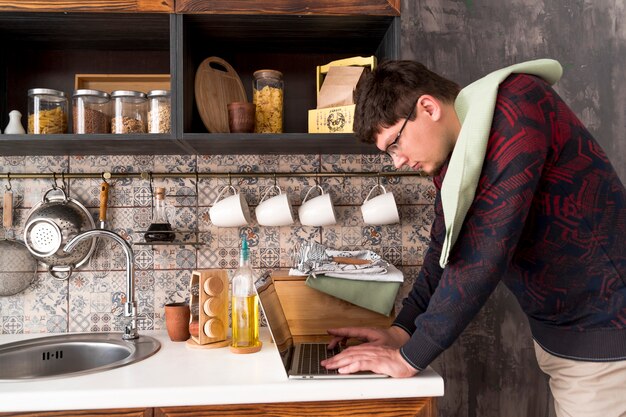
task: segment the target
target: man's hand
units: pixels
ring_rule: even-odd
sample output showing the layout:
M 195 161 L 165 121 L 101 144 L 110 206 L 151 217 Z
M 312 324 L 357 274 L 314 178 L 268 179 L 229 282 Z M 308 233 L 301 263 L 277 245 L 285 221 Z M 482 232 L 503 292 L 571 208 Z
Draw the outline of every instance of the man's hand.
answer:
M 372 345 L 381 346 L 385 346 L 399 348 L 407 342 L 410 338 L 409 334 L 399 327 L 393 326 L 386 329 L 378 328 L 372 328 L 356 327 L 346 328 L 328 329 L 327 332 L 334 337 L 329 343 L 328 348 L 333 349 L 339 343 L 345 344 L 349 338 L 355 338 Z
M 328 333 L 334 336 L 327 347 L 331 349 L 339 343 L 345 343 L 348 338 L 356 338 L 366 343 L 344 349 L 341 353 L 320 363 L 328 369 L 338 369 L 339 373 L 345 374 L 368 370 L 376 373 L 388 375 L 394 377 L 409 377 L 415 375 L 418 371 L 405 361 L 398 349 L 407 342 L 410 337 L 405 331 L 398 327 L 391 327 L 387 329 L 363 328 L 349 328 L 329 329 Z
M 363 371 L 370 371 L 380 374 L 384 374 L 393 377 L 401 378 L 410 377 L 418 373 L 418 371 L 406 362 L 401 355 L 398 348 L 394 348 L 386 346 L 376 346 L 368 343 L 360 345 L 354 346 L 345 349 L 340 353 L 329 359 L 322 361 L 320 364 L 328 369 L 337 369 L 340 374 L 348 374 Z

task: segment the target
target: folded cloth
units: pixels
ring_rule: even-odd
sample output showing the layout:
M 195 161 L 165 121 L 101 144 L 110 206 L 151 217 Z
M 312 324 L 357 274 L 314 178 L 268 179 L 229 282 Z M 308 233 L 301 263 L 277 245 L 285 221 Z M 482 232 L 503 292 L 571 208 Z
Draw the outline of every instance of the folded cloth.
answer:
M 404 279 L 403 273 L 391 264 L 384 262 L 386 263 L 385 267 L 379 269 L 384 269 L 384 272 L 378 273 L 371 272 L 370 270 L 346 270 L 325 272 L 324 275 L 328 277 L 340 278 L 352 280 L 365 281 L 390 282 L 397 282 L 402 283 Z
M 510 66 L 491 73 L 462 89 L 455 101 L 455 110 L 462 125 L 448 167 L 441 189 L 441 198 L 446 228 L 446 233 L 440 257 L 440 265 L 443 269 L 448 261 L 449 254 L 457 239 L 467 213 L 474 198 L 486 151 L 499 86 L 511 73 L 524 73 L 541 77 L 551 84 L 559 80 L 562 74 L 562 67 L 557 61 L 549 59 L 540 59 Z
M 322 274 L 315 277 L 309 276 L 304 283 L 309 287 L 364 308 L 386 316 L 390 316 L 394 305 L 397 294 L 402 283 L 400 282 L 361 281 L 330 277 Z
M 344 278 L 380 281 L 398 281 L 402 282 L 403 279 L 396 274 L 387 276 L 389 266 L 388 262 L 384 260 L 376 253 L 368 250 L 354 251 L 340 251 L 327 249 L 325 252 L 329 260 L 333 257 L 344 257 L 362 259 L 371 261 L 370 263 L 358 265 L 339 263 L 328 260 L 312 262 L 310 261 L 303 263 L 306 270 L 290 269 L 289 275 L 311 275 L 326 274 L 326 275 Z

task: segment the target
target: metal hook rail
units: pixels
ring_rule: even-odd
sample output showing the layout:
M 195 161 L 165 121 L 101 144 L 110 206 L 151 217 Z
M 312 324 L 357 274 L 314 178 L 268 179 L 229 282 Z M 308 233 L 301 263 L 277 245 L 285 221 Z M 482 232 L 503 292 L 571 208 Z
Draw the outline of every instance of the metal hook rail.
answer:
M 66 172 L 34 173 L 16 173 L 12 172 L 0 173 L 0 179 L 7 179 L 11 180 L 20 179 L 51 179 L 56 180 L 59 174 L 63 181 L 71 179 L 88 179 L 92 178 L 99 179 L 130 179 L 135 178 L 149 180 L 156 178 L 191 178 L 195 179 L 216 178 L 273 178 L 298 177 L 310 177 L 314 178 L 327 177 L 339 177 L 337 178 L 356 177 L 376 178 L 385 177 L 405 177 L 412 176 L 421 177 L 426 176 L 420 172 L 412 171 L 378 171 L 368 172 L 364 171 L 344 172 L 226 172 L 201 172 L 193 171 L 184 173 L 178 172 L 174 173 L 162 172 L 113 173 L 109 172 L 80 173 Z

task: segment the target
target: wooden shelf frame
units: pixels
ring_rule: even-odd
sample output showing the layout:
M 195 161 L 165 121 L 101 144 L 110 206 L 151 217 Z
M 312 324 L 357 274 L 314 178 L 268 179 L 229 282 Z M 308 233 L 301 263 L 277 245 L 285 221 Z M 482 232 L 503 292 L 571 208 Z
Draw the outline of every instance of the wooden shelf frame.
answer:
M 353 134 L 307 134 L 307 110 L 315 107 L 315 65 L 355 55 L 375 55 L 380 59 L 399 58 L 400 19 L 393 6 L 395 1 L 367 0 L 367 5 L 378 4 L 376 10 L 362 9 L 354 1 L 340 0 L 334 2 L 354 13 L 324 14 L 329 6 L 325 0 L 293 1 L 295 5 L 310 7 L 307 14 L 299 15 L 273 10 L 286 4 L 281 1 L 244 2 L 249 7 L 243 14 L 243 2 L 223 2 L 231 5 L 231 9 L 220 8 L 209 14 L 205 11 L 162 13 L 153 10 L 149 13 L 127 13 L 105 7 L 101 13 L 86 13 L 83 9 L 68 7 L 70 13 L 60 13 L 56 8 L 60 3 L 50 2 L 53 11 L 31 11 L 39 1 L 9 2 L 0 0 L 0 10 L 11 10 L 0 14 L 0 40 L 15 53 L 17 62 L 7 62 L 0 66 L 0 126 L 6 126 L 9 111 L 16 108 L 23 114 L 22 125 L 26 124 L 27 88 L 44 87 L 60 89 L 71 95 L 75 73 L 116 73 L 140 73 L 153 74 L 171 73 L 172 134 L 114 135 L 0 135 L 0 155 L 53 155 L 184 154 L 195 155 L 218 154 L 369 154 L 378 152 L 374 146 L 357 142 Z M 195 104 L 193 89 L 195 71 L 201 60 L 209 56 L 222 56 L 237 70 L 251 99 L 252 71 L 275 64 L 285 72 L 285 134 L 233 134 L 209 133 L 202 123 Z M 264 4 L 266 14 L 251 14 Z M 19 55 L 22 50 L 30 51 L 29 55 Z

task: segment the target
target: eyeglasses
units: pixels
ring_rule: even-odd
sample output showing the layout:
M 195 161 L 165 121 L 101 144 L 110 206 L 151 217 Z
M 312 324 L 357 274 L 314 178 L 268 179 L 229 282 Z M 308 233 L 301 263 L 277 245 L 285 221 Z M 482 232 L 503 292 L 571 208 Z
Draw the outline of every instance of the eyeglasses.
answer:
M 409 114 L 405 119 L 401 127 L 396 136 L 395 140 L 386 147 L 384 151 L 387 154 L 393 159 L 397 156 L 399 151 L 400 145 L 399 141 L 402 134 L 408 122 L 412 116 L 416 108 L 417 102 L 415 102 Z

